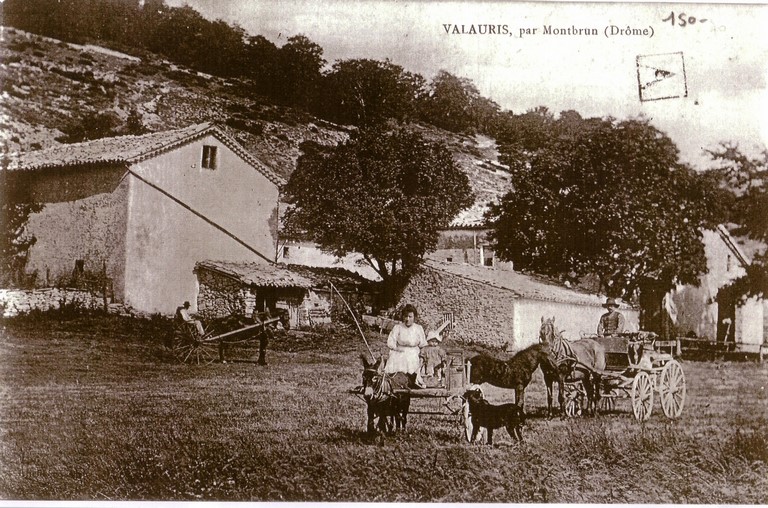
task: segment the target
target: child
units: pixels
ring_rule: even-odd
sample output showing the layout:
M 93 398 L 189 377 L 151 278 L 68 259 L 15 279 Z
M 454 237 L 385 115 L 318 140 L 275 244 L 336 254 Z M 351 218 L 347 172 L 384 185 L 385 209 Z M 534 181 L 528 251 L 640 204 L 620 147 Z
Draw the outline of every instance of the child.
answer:
M 431 377 L 436 377 L 440 386 L 444 386 L 444 372 L 447 362 L 447 354 L 439 345 L 442 340 L 439 333 L 435 331 L 430 331 L 427 337 L 427 345 L 420 351 L 420 357 L 422 358 L 425 375 Z

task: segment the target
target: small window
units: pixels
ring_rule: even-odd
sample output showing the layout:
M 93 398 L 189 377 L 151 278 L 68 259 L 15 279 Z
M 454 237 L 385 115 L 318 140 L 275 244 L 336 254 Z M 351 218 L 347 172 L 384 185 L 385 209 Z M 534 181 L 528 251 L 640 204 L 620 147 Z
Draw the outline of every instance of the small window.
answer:
M 203 168 L 213 170 L 215 170 L 217 165 L 217 147 L 215 146 L 204 145 L 203 147 L 202 160 L 201 164 Z
M 283 256 L 284 258 L 288 258 L 289 256 L 289 248 L 290 247 L 286 246 L 283 249 Z
M 486 258 L 485 259 L 485 266 L 493 266 L 493 257 L 488 257 Z
M 453 260 L 453 258 L 452 257 L 448 257 L 446 258 L 447 262 L 452 262 Z

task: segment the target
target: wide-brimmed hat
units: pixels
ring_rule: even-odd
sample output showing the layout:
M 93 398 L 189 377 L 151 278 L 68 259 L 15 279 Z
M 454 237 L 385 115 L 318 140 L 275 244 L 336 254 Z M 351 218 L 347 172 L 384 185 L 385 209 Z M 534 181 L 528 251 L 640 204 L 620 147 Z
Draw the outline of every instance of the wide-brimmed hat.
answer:
M 603 307 L 608 308 L 617 308 L 621 305 L 616 301 L 616 299 L 608 297 L 603 305 Z
M 434 340 L 432 339 L 439 341 L 437 342 L 442 342 L 442 338 L 438 332 L 433 330 L 433 331 L 428 332 L 427 337 L 427 341 Z

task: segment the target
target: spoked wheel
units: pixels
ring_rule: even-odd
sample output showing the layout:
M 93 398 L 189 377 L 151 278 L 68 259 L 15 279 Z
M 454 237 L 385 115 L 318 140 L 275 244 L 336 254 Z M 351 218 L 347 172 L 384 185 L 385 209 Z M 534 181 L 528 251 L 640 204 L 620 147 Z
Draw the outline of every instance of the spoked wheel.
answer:
M 658 389 L 661 399 L 661 403 L 664 414 L 669 418 L 675 419 L 681 416 L 685 402 L 686 394 L 686 384 L 684 374 L 682 368 L 678 362 L 674 360 L 670 360 L 664 367 L 660 375 Z
M 580 405 L 578 400 L 574 399 L 569 399 L 566 403 L 565 408 L 566 416 L 571 417 L 575 417 L 581 415 L 582 411 L 581 405 Z
M 210 342 L 206 341 L 207 335 L 202 337 L 198 336 L 197 331 L 189 327 L 184 326 L 177 329 L 173 339 L 172 352 L 175 358 L 181 363 L 202 364 L 210 364 L 218 358 L 218 349 L 216 345 Z
M 616 403 L 615 396 L 611 395 L 609 396 L 603 395 L 599 401 L 599 409 L 601 412 L 608 413 L 615 411 Z
M 567 385 L 567 391 L 566 395 L 567 399 L 565 405 L 565 412 L 567 417 L 574 417 L 582 415 L 584 406 L 585 393 L 580 388 Z
M 652 380 L 648 373 L 642 371 L 637 373 L 632 384 L 631 397 L 633 412 L 635 419 L 639 421 L 647 421 L 651 415 L 653 404 L 653 399 L 654 389 Z

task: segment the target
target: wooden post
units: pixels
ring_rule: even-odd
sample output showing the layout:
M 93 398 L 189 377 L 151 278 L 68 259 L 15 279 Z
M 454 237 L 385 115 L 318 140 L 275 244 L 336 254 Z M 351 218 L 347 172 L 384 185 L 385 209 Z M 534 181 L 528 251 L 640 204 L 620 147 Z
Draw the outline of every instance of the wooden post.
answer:
M 103 299 L 104 313 L 107 314 L 108 312 L 108 306 L 107 287 L 106 262 L 104 259 L 102 262 L 102 291 Z

